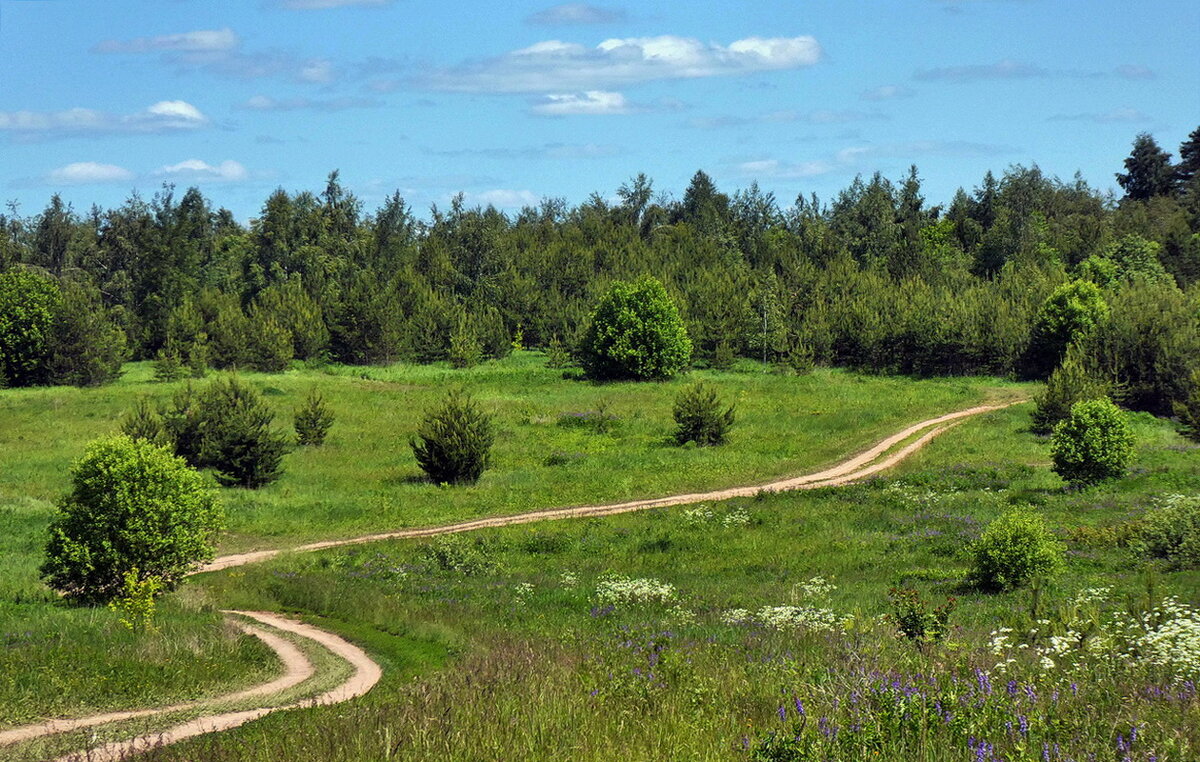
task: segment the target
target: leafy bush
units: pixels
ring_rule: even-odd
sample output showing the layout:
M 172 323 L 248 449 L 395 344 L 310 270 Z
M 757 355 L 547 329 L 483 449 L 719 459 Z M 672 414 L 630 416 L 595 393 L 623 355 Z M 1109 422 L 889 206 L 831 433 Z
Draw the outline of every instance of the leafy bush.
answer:
M 318 446 L 322 445 L 334 421 L 334 417 L 321 394 L 313 389 L 306 398 L 304 404 L 295 411 L 294 423 L 298 444 L 302 446 Z
M 496 564 L 491 547 L 483 538 L 477 537 L 468 538 L 460 535 L 447 535 L 436 539 L 425 547 L 422 554 L 424 559 L 429 563 L 444 571 L 456 572 L 469 576 L 481 574 L 492 570 Z
M 921 647 L 943 641 L 949 632 L 949 617 L 958 604 L 954 597 L 948 597 L 946 603 L 930 610 L 928 603 L 921 599 L 917 590 L 909 588 L 892 588 L 887 592 L 892 605 L 892 614 L 888 617 L 904 637 Z
M 1072 407 L 1070 417 L 1056 425 L 1051 441 L 1053 470 L 1073 486 L 1086 486 L 1123 475 L 1133 451 L 1134 438 L 1124 413 L 1106 397 L 1080 402 Z
M 50 586 L 70 598 L 88 603 L 113 600 L 126 589 L 126 575 L 136 568 L 140 581 L 157 578 L 167 590 L 175 588 L 189 570 L 213 556 L 215 538 L 223 523 L 223 512 L 202 475 L 165 449 L 146 441 L 120 436 L 93 442 L 72 470 L 72 490 L 62 501 L 51 525 L 45 560 L 40 571 Z
M 419 465 L 434 483 L 463 484 L 475 483 L 489 464 L 491 448 L 495 435 L 492 417 L 482 411 L 476 402 L 463 390 L 455 389 L 449 392 L 441 405 L 427 414 L 410 444 Z
M 136 567 L 125 573 L 120 595 L 108 603 L 108 608 L 119 615 L 121 624 L 131 631 L 152 632 L 157 630 L 154 624 L 155 599 L 164 589 L 163 581 L 154 576 L 143 577 Z
M 721 411 L 722 403 L 715 388 L 704 382 L 698 382 L 687 387 L 678 395 L 674 403 L 673 416 L 677 426 L 674 436 L 675 442 L 681 445 L 691 441 L 700 446 L 720 445 L 726 441 L 727 433 L 735 420 L 735 411 L 733 406 Z
M 1035 397 L 1036 408 L 1032 416 L 1031 431 L 1040 434 L 1051 433 L 1057 423 L 1068 418 L 1072 407 L 1076 402 L 1095 399 L 1108 395 L 1111 387 L 1090 364 L 1078 346 L 1072 345 L 1068 350 L 1062 365 L 1051 374 L 1044 390 Z
M 635 283 L 615 282 L 601 299 L 590 317 L 579 346 L 579 359 L 588 377 L 602 380 L 619 379 L 646 380 L 671 378 L 691 362 L 692 345 L 676 306 L 659 281 L 648 277 Z
M 1042 517 L 1028 509 L 1017 508 L 1005 514 L 991 523 L 971 547 L 972 567 L 967 578 L 969 584 L 985 590 L 1002 591 L 1019 588 L 1038 578 L 1048 578 L 1059 572 L 1063 565 L 1064 547 L 1046 526 Z
M 218 481 L 225 486 L 239 486 L 254 489 L 276 481 L 283 473 L 281 461 L 289 446 L 286 438 L 271 426 L 274 416 L 256 389 L 238 381 L 236 377 L 215 380 L 200 396 L 201 436 L 200 461 L 218 471 Z
M 1140 555 L 1164 560 L 1174 569 L 1200 568 L 1200 496 L 1172 495 L 1147 512 L 1131 544 Z

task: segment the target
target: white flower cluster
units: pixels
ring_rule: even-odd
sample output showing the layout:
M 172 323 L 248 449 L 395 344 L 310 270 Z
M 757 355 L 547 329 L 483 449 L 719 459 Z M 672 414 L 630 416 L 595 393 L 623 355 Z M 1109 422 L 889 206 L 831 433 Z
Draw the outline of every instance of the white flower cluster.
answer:
M 739 507 L 726 514 L 721 521 L 722 526 L 726 528 L 749 526 L 750 521 L 750 517 L 743 509 Z
M 514 597 L 518 603 L 524 603 L 530 594 L 532 594 L 535 588 L 533 584 L 525 582 L 527 583 L 520 583 L 514 586 Z
M 1179 679 L 1200 678 L 1200 611 L 1180 602 L 1174 597 L 1168 597 L 1158 607 L 1142 616 L 1141 621 L 1133 626 L 1141 632 L 1132 641 L 1129 655 L 1138 654 L 1151 663 L 1168 669 Z
M 598 581 L 595 596 L 597 602 L 602 605 L 613 605 L 630 604 L 634 605 L 655 604 L 668 604 L 674 600 L 676 593 L 673 585 L 651 578 L 630 578 L 619 575 L 611 574 L 603 577 Z
M 568 571 L 561 574 L 560 579 L 560 585 L 566 588 L 575 588 L 578 584 L 578 579 L 577 575 Z
M 806 581 L 794 585 L 791 591 L 792 600 L 804 598 L 816 600 L 825 600 L 837 587 L 830 580 L 826 580 L 823 576 L 816 576 Z
M 759 610 L 756 614 L 756 619 L 769 628 L 782 630 L 787 629 L 806 629 L 818 631 L 830 631 L 836 629 L 839 621 L 837 616 L 832 610 L 806 606 L 767 606 Z
M 737 625 L 749 623 L 753 621 L 753 616 L 749 610 L 740 609 L 732 609 L 725 611 L 721 616 L 722 623 L 733 625 Z
M 683 514 L 684 521 L 686 525 L 694 527 L 708 523 L 714 519 L 714 512 L 706 505 L 701 505 L 697 507 L 685 510 Z

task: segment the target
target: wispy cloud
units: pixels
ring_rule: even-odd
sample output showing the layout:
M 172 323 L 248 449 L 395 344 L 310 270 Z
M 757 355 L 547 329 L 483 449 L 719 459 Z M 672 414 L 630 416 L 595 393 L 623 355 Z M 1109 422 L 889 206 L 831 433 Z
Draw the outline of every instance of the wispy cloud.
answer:
M 135 176 L 132 172 L 120 166 L 89 161 L 72 163 L 54 170 L 47 175 L 44 184 L 53 186 L 68 185 L 99 184 L 126 182 L 133 180 Z
M 995 63 L 935 68 L 917 71 L 914 75 L 914 79 L 922 81 L 944 81 L 956 83 L 964 83 L 985 80 L 1020 79 L 1036 78 L 1050 76 L 1050 71 L 1038 66 L 1009 59 L 1005 59 Z
M 288 10 L 317 10 L 357 6 L 380 6 L 389 4 L 393 0 L 278 0 L 277 5 Z
M 1149 116 L 1138 110 L 1131 108 L 1119 108 L 1107 112 L 1095 113 L 1058 114 L 1050 117 L 1048 121 L 1082 121 L 1100 124 L 1129 123 L 1145 123 L 1151 121 Z
M 787 161 L 774 158 L 764 158 L 736 163 L 732 168 L 735 173 L 746 178 L 777 179 L 804 179 L 839 172 L 861 172 L 872 160 L 887 159 L 899 159 L 910 162 L 924 156 L 992 156 L 1008 154 L 1016 150 L 1008 146 L 960 141 L 939 141 L 931 140 L 884 144 L 875 144 L 847 147 L 830 155 L 802 161 Z
M 526 18 L 526 23 L 533 25 L 550 26 L 575 25 L 588 25 L 614 23 L 625 20 L 628 14 L 622 9 L 596 7 L 585 3 L 567 3 L 554 6 L 535 13 Z
M 106 40 L 95 45 L 92 50 L 97 53 L 127 53 L 172 52 L 208 52 L 233 50 L 240 45 L 240 39 L 230 27 L 214 30 L 201 30 L 160 36 L 135 38 L 130 40 Z
M 237 34 L 230 28 L 215 30 L 202 30 L 128 40 L 106 40 L 94 46 L 91 51 L 101 54 L 157 54 L 162 62 L 180 72 L 199 70 L 218 76 L 235 79 L 280 78 L 302 83 L 325 84 L 335 80 L 340 74 L 330 60 L 318 57 L 303 57 L 280 51 L 245 51 Z
M 553 142 L 541 145 L 521 148 L 495 148 L 432 150 L 425 151 L 432 155 L 450 157 L 480 157 L 496 159 L 547 159 L 556 160 L 601 158 L 617 156 L 627 152 L 617 145 L 592 143 L 576 144 Z
M 178 163 L 162 167 L 154 172 L 154 176 L 187 183 L 204 183 L 208 182 L 227 183 L 246 181 L 251 175 L 241 163 L 231 160 L 225 160 L 214 166 L 198 159 L 189 159 Z
M 537 205 L 540 197 L 528 190 L 492 189 L 476 193 L 464 193 L 464 198 L 467 203 L 473 205 L 492 206 L 503 209 L 511 209 Z
M 30 111 L 0 112 L 0 132 L 6 132 L 19 139 L 31 140 L 83 136 L 94 136 L 114 134 L 146 134 L 190 131 L 210 126 L 210 120 L 194 106 L 181 100 L 159 102 L 133 114 L 123 115 L 82 108 L 75 108 L 54 112 L 38 112 Z
M 275 98 L 263 95 L 257 95 L 238 105 L 238 108 L 255 111 L 295 111 L 304 110 L 326 112 L 331 112 L 361 108 L 370 108 L 380 106 L 380 102 L 372 99 L 353 97 L 344 97 L 325 99 L 317 99 L 304 97 L 284 98 Z
M 792 69 L 810 66 L 818 62 L 822 54 L 820 45 L 813 37 L 775 38 L 749 37 L 724 45 L 705 43 L 693 38 L 665 35 L 660 37 L 609 39 L 594 47 L 554 40 L 544 41 L 500 56 L 433 71 L 418 80 L 417 85 L 441 91 L 495 93 L 580 92 L 611 89 L 618 86 L 656 80 L 742 75 L 757 72 Z
M 823 110 L 810 111 L 782 110 L 759 115 L 745 117 L 728 115 L 713 117 L 692 119 L 687 122 L 687 126 L 702 129 L 716 129 L 756 124 L 799 123 L 814 125 L 834 125 L 870 121 L 882 121 L 890 119 L 887 115 L 877 112 L 868 112 L 853 110 Z
M 884 85 L 865 91 L 860 94 L 860 99 L 875 102 L 895 99 L 911 97 L 916 94 L 912 89 L 904 86 L 896 85 Z

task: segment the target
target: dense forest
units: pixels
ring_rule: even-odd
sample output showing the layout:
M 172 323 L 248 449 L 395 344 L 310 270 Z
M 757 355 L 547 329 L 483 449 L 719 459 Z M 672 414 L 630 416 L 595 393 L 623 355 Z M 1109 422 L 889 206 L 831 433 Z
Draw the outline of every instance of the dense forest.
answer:
M 294 362 L 366 364 L 504 355 L 515 345 L 572 347 L 596 299 L 615 280 L 651 275 L 663 282 L 683 313 L 698 363 L 722 368 L 743 355 L 795 367 L 812 362 L 884 373 L 1048 376 L 1073 345 L 1115 384 L 1127 406 L 1163 414 L 1186 395 L 1200 359 L 1200 137 L 1198 128 L 1179 149 L 1177 162 L 1147 134 L 1138 135 L 1117 179 L 1125 197 L 1100 193 L 1078 177 L 1066 183 L 1033 167 L 1014 166 L 937 206 L 926 202 L 915 166 L 900 180 L 859 177 L 827 203 L 803 195 L 787 206 L 755 185 L 728 195 L 698 171 L 679 200 L 661 192 L 642 174 L 620 187 L 613 202 L 596 193 L 576 207 L 554 198 L 514 214 L 465 206 L 461 196 L 421 220 L 397 193 L 370 214 L 333 172 L 321 193 L 274 191 L 247 227 L 198 191 L 165 187 L 150 200 L 134 195 L 118 208 L 77 212 L 55 195 L 39 215 L 0 214 L 0 383 L 15 386 L 57 383 L 93 385 L 115 378 L 126 359 L 156 359 L 164 367 L 200 374 L 210 367 L 279 370 Z

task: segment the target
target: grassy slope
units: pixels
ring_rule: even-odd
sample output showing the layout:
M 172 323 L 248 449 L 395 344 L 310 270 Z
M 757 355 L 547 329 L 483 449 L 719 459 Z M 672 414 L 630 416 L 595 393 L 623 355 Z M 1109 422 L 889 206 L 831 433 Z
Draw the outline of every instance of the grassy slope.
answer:
M 232 532 L 222 543 L 223 551 L 350 535 L 368 531 L 577 503 L 612 500 L 747 483 L 806 470 L 838 458 L 913 421 L 998 396 L 1025 395 L 1025 388 L 987 378 L 915 381 L 823 371 L 801 378 L 763 374 L 750 364 L 743 373 L 696 373 L 718 382 L 741 416 L 731 444 L 718 450 L 677 448 L 666 444 L 672 399 L 683 383 L 592 385 L 544 368 L 539 354 L 522 354 L 464 372 L 429 365 L 299 371 L 276 375 L 251 375 L 286 425 L 292 409 L 314 386 L 324 393 L 339 417 L 327 446 L 288 455 L 288 473 L 276 484 L 257 492 L 223 490 Z M 97 708 L 123 708 L 218 694 L 260 678 L 269 667 L 259 643 L 227 632 L 214 608 L 231 602 L 191 592 L 164 606 L 165 635 L 141 636 L 125 632 L 109 611 L 64 608 L 37 580 L 36 569 L 54 501 L 68 486 L 68 467 L 90 439 L 115 431 L 121 416 L 141 394 L 165 400 L 178 385 L 152 384 L 149 364 L 134 364 L 117 384 L 96 389 L 56 388 L 0 391 L 0 645 L 0 727 L 57 713 L 70 714 Z M 407 441 L 421 414 L 451 384 L 465 384 L 497 415 L 503 433 L 496 445 L 496 465 L 475 488 L 445 490 L 420 481 Z M 558 425 L 559 415 L 595 410 L 605 400 L 620 421 L 612 435 Z M 567 465 L 546 466 L 547 457 L 566 453 Z
M 383 633 L 437 635 L 464 653 L 457 667 L 412 683 L 390 677 L 360 704 L 272 718 L 258 727 L 151 754 L 151 760 L 588 759 L 743 759 L 742 739 L 752 742 L 771 729 L 792 732 L 792 698 L 802 698 L 813 722 L 882 685 L 885 708 L 899 705 L 886 686 L 895 675 L 965 675 L 954 690 L 974 689 L 973 667 L 995 664 L 984 646 L 993 628 L 1031 626 L 1029 591 L 987 596 L 959 589 L 964 547 L 984 523 L 1014 503 L 1034 503 L 1064 537 L 1082 526 L 1107 526 L 1135 515 L 1163 494 L 1200 491 L 1200 457 L 1165 422 L 1134 416 L 1139 444 L 1133 470 L 1125 479 L 1080 493 L 1067 492 L 1047 468 L 1047 444 L 1027 433 L 1029 405 L 970 421 L 938 440 L 894 476 L 861 486 L 711 505 L 714 518 L 698 522 L 686 507 L 609 518 L 494 530 L 465 542 L 491 565 L 472 576 L 429 563 L 428 542 L 397 542 L 284 559 L 198 581 L 215 596 L 239 606 L 272 606 L 318 613 Z M 1199 748 L 1200 708 L 1194 688 L 1174 686 L 1159 672 L 1120 669 L 1100 660 L 1079 673 L 1039 673 L 1035 664 L 1021 673 L 1016 695 L 1000 689 L 985 699 L 972 698 L 953 727 L 936 719 L 917 736 L 902 734 L 896 718 L 886 734 L 838 759 L 975 759 L 968 738 L 986 736 L 1009 759 L 1036 759 L 1059 743 L 1076 758 L 1116 758 L 1118 738 L 1137 725 L 1141 738 L 1135 759 L 1186 759 Z M 720 621 L 723 610 L 793 603 L 799 584 L 817 574 L 835 579 L 830 608 L 864 622 L 887 610 L 886 587 L 912 583 L 928 595 L 961 594 L 950 644 L 924 655 L 888 636 L 887 626 L 865 625 L 862 632 L 838 638 L 781 635 Z M 1071 541 L 1068 572 L 1042 593 L 1040 617 L 1055 618 L 1070 596 L 1082 588 L 1110 585 L 1109 610 L 1144 595 L 1145 573 L 1124 548 Z M 595 581 L 612 571 L 671 582 L 687 617 L 669 608 L 595 610 Z M 1158 590 L 1200 604 L 1200 572 L 1162 573 Z M 747 513 L 749 525 L 724 526 L 723 516 Z M 1031 725 L 1027 734 L 1004 726 L 1021 716 Z M 788 723 L 775 717 L 782 702 Z

